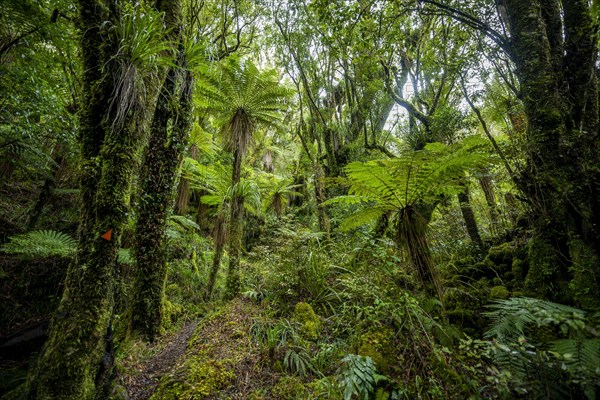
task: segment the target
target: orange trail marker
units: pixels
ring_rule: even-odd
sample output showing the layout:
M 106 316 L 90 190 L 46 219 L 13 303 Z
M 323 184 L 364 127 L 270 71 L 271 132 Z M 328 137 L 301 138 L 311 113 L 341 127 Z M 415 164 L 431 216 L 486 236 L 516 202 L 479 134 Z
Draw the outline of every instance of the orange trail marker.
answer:
M 108 241 L 111 241 L 112 235 L 112 229 L 110 229 L 105 233 L 100 237 Z

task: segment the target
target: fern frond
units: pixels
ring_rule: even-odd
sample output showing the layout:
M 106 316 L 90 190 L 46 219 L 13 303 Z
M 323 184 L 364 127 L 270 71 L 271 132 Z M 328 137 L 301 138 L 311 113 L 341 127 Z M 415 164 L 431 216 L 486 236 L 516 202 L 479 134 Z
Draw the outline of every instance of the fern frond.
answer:
M 385 207 L 376 206 L 374 207 L 368 207 L 354 213 L 349 217 L 343 220 L 340 226 L 340 230 L 347 231 L 364 225 L 376 221 L 384 214 L 388 211 Z
M 0 248 L 1 251 L 12 254 L 19 254 L 29 258 L 42 258 L 54 256 L 65 257 L 72 256 L 76 250 L 77 246 L 77 242 L 69 235 L 61 232 L 50 230 L 40 230 L 12 236 L 9 242 Z
M 487 307 L 494 310 L 483 314 L 488 317 L 493 321 L 490 327 L 485 333 L 485 337 L 496 337 L 500 339 L 514 339 L 523 335 L 526 328 L 531 325 L 544 326 L 552 324 L 556 325 L 560 325 L 562 330 L 575 329 L 583 329 L 585 325 L 584 321 L 585 313 L 581 310 L 567 306 L 543 300 L 525 297 L 515 297 L 505 300 L 498 300 Z
M 365 357 L 353 354 L 348 354 L 342 360 L 342 364 L 337 373 L 337 381 L 343 393 L 344 400 L 350 400 L 355 396 L 360 399 L 368 400 L 370 395 L 373 393 L 376 383 L 376 369 L 373 361 L 369 356 Z
M 170 221 L 177 224 L 181 229 L 189 231 L 200 231 L 200 229 L 199 225 L 195 222 L 186 217 L 177 215 L 173 215 L 170 217 Z

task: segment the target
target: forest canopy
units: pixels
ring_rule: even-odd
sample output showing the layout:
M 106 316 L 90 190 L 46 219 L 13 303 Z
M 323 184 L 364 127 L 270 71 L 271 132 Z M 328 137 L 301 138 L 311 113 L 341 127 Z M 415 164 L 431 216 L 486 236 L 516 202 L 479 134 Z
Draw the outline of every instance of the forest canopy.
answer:
M 600 130 L 598 43 L 600 8 L 589 0 L 286 0 L 2 0 L 0 12 L 0 399 L 462 399 L 467 398 L 596 399 L 600 394 Z

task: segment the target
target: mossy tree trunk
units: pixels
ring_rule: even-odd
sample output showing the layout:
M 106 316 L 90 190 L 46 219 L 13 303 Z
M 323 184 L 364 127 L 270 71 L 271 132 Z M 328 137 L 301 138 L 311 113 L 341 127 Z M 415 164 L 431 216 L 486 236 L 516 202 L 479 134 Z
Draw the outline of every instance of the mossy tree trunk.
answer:
M 141 135 L 133 123 L 131 112 L 124 120 L 121 129 L 114 129 L 108 118 L 113 92 L 113 65 L 111 58 L 117 51 L 116 43 L 112 43 L 109 36 L 101 34 L 101 25 L 109 21 L 116 25 L 118 5 L 92 0 L 80 0 L 78 4 L 82 37 L 81 45 L 83 62 L 83 98 L 80 120 L 80 139 L 82 152 L 80 185 L 82 202 L 78 251 L 69 268 L 65 282 L 65 288 L 58 310 L 51 323 L 48 338 L 36 363 L 30 371 L 27 390 L 29 399 L 82 399 L 107 398 L 112 367 L 110 324 L 113 310 L 113 292 L 116 260 L 123 228 L 127 220 L 131 177 L 136 165 L 135 157 L 141 142 Z M 112 229 L 112 237 L 107 241 L 101 235 Z
M 172 38 L 180 43 L 175 66 L 170 67 L 158 98 L 152 122 L 149 143 L 144 155 L 140 178 L 142 194 L 139 203 L 134 247 L 138 272 L 135 301 L 133 309 L 133 328 L 152 340 L 159 334 L 163 318 L 163 305 L 167 266 L 165 250 L 165 233 L 169 215 L 174 203 L 179 171 L 188 140 L 192 109 L 192 77 L 190 72 L 186 70 L 186 62 L 182 43 L 181 12 L 179 1 L 159 2 L 157 7 L 165 13 Z
M 173 205 L 177 183 L 177 178 L 189 131 L 191 111 L 191 75 L 185 71 L 182 86 L 179 90 L 176 86 L 176 69 L 172 68 L 168 75 L 160 95 L 151 127 L 150 141 L 146 152 L 140 178 L 142 195 L 139 202 L 138 217 L 135 235 L 135 250 L 138 272 L 137 286 L 133 316 L 133 328 L 143 333 L 148 339 L 153 340 L 159 332 L 162 323 L 163 311 L 164 288 L 167 272 L 167 266 L 165 254 L 165 234 L 169 214 Z M 178 91 L 182 92 L 179 99 L 176 99 Z M 177 104 L 174 110 L 172 104 Z M 172 125 L 169 133 L 170 121 Z
M 583 247 L 589 255 L 586 259 L 597 259 L 600 247 L 599 205 L 600 171 L 595 167 L 600 163 L 598 127 L 598 93 L 595 67 L 597 56 L 595 29 L 588 0 L 556 0 L 534 1 L 504 0 L 508 14 L 512 44 L 512 54 L 520 81 L 527 121 L 527 167 L 522 180 L 522 187 L 532 205 L 536 250 L 532 254 L 539 253 L 537 249 L 553 249 L 552 262 L 545 256 L 539 264 L 536 259 L 530 260 L 530 275 L 551 276 L 566 282 L 571 279 L 568 267 L 571 262 L 570 243 L 577 242 L 577 253 L 581 254 Z M 596 281 L 599 274 L 589 271 L 589 277 Z M 540 281 L 535 276 L 529 276 L 529 282 Z M 595 265 L 596 272 L 600 267 Z
M 226 283 L 226 298 L 231 299 L 239 294 L 240 288 L 240 257 L 242 244 L 244 201 L 240 191 L 239 185 L 241 177 L 241 169 L 243 154 L 237 146 L 234 150 L 234 159 L 232 177 L 232 182 L 233 192 L 231 204 L 229 226 L 229 266 Z
M 226 244 L 227 232 L 226 220 L 224 216 L 218 215 L 216 219 L 213 235 L 214 239 L 215 247 L 212 266 L 210 273 L 205 296 L 205 300 L 210 300 L 213 292 L 223 253 L 225 244 Z
M 473 211 L 470 204 L 470 195 L 468 186 L 465 184 L 462 191 L 459 193 L 457 195 L 461 212 L 464 220 L 468 235 L 470 239 L 473 244 L 480 248 L 484 245 L 480 235 L 478 225 Z

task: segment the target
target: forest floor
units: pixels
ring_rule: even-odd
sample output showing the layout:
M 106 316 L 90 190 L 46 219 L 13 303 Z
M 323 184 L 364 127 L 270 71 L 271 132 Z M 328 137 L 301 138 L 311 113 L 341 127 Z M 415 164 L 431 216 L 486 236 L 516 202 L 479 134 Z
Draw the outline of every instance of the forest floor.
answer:
M 223 306 L 203 319 L 188 323 L 180 331 L 163 337 L 145 351 L 129 353 L 138 355 L 137 359 L 129 357 L 122 361 L 122 371 L 118 379 L 127 392 L 126 398 L 130 400 L 199 398 L 216 399 L 248 399 L 252 394 L 267 391 L 279 377 L 263 361 L 259 346 L 252 338 L 252 325 L 261 312 L 259 305 L 239 299 Z
M 172 369 L 180 358 L 185 355 L 188 342 L 198 325 L 199 321 L 195 320 L 187 323 L 183 328 L 176 332 L 162 337 L 148 348 L 144 353 L 148 354 L 148 359 L 134 360 L 131 356 L 124 359 L 124 372 L 119 376 L 119 380 L 127 392 L 127 398 L 130 400 L 146 400 L 155 392 L 161 377 Z

